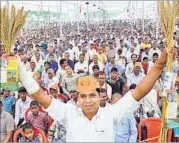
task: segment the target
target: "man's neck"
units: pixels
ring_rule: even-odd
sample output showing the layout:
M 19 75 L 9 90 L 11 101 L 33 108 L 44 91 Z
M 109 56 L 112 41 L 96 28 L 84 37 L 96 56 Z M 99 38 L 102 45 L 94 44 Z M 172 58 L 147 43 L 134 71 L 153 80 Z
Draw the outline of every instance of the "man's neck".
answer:
M 86 114 L 83 112 L 86 117 L 90 120 L 93 120 L 91 119 L 95 116 L 99 109 L 94 113 L 90 114 Z
M 102 83 L 99 83 L 100 87 L 102 87 L 105 83 L 106 82 Z

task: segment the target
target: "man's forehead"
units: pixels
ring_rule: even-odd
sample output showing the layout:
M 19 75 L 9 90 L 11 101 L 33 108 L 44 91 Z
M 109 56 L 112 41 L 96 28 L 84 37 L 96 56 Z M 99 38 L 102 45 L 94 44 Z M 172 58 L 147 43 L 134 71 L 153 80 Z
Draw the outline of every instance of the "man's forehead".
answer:
M 78 96 L 79 95 L 86 95 L 97 94 L 99 93 L 95 90 L 91 91 L 83 91 L 79 92 Z

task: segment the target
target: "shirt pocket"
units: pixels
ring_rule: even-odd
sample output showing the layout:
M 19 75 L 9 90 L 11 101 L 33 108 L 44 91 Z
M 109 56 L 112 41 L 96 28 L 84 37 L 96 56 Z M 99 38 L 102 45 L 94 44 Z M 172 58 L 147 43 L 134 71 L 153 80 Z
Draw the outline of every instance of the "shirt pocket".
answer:
M 107 126 L 106 128 L 105 124 L 101 124 L 101 123 L 95 126 L 95 135 L 98 137 L 105 137 L 107 134 Z

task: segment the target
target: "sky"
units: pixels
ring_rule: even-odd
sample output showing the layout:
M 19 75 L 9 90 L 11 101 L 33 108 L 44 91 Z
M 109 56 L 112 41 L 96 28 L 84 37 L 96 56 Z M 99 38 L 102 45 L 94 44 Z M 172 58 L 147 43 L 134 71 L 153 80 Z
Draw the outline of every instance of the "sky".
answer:
M 57 4 L 60 5 L 60 1 L 9 1 L 10 4 L 15 4 L 17 6 L 22 6 L 22 4 L 25 8 L 30 9 L 36 10 L 40 9 L 41 4 L 43 5 L 44 9 L 48 9 L 48 7 L 53 11 L 57 10 Z M 129 3 L 129 1 L 89 1 L 89 9 L 93 10 L 94 8 L 94 4 L 96 5 L 96 9 L 98 9 L 98 7 L 103 7 L 107 9 L 112 9 L 114 8 L 123 9 L 127 7 Z M 86 9 L 85 1 L 61 1 L 62 5 L 63 8 L 66 13 L 68 9 L 74 9 L 74 4 L 83 7 L 83 9 Z M 136 4 L 138 8 L 142 8 L 142 5 L 143 1 L 131 1 Z M 144 3 L 147 8 L 149 4 L 155 5 L 156 1 L 145 1 Z M 7 1 L 2 1 L 2 4 L 3 6 L 6 2 Z
M 62 5 L 62 12 L 65 13 L 69 13 L 73 11 L 79 11 L 80 7 L 82 7 L 82 11 L 84 12 L 87 10 L 86 1 L 44 1 L 9 1 L 10 5 L 13 4 L 18 8 L 24 6 L 25 10 L 32 10 L 41 11 L 39 10 L 48 11 L 59 12 L 60 10 L 60 2 Z M 125 10 L 128 6 L 131 9 L 136 9 L 136 11 L 137 15 L 142 16 L 142 12 L 143 2 L 144 2 L 144 8 L 145 10 L 144 15 L 149 14 L 149 16 L 155 16 L 156 12 L 156 1 L 115 1 L 89 1 L 89 6 L 88 4 L 89 11 L 97 11 L 99 7 L 102 9 L 104 9 L 110 11 L 116 10 L 121 11 Z M 6 1 L 2 1 L 2 5 L 6 5 Z M 93 5 L 95 4 L 96 6 L 94 7 Z

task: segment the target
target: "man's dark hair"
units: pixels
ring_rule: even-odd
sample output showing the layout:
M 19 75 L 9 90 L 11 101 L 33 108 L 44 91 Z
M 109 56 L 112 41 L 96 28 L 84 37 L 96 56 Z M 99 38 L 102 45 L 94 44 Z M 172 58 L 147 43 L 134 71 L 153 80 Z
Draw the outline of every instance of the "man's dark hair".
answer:
M 111 74 L 113 72 L 118 72 L 118 69 L 115 67 L 114 66 L 111 70 Z
M 23 132 L 25 132 L 26 129 L 34 129 L 33 125 L 32 124 L 28 122 L 29 123 L 25 123 L 22 127 Z
M 136 88 L 136 84 L 132 84 L 130 87 L 130 91 L 131 90 Z
M 148 60 L 148 57 L 144 57 L 143 60 L 144 62 L 144 60 Z
M 131 60 L 133 56 L 136 56 L 137 58 L 137 54 L 132 54 L 131 56 Z
M 65 63 L 66 59 L 61 59 L 60 61 L 60 65 L 63 65 Z
M 154 53 L 153 56 L 153 57 L 157 56 L 158 57 L 159 56 L 158 53 Z
M 2 101 L 0 101 L 0 105 L 4 104 L 2 102 Z
M 99 93 L 97 94 L 103 93 L 107 93 L 107 90 L 103 88 L 98 88 L 95 90 Z
M 97 65 L 93 65 L 92 70 L 98 69 L 99 71 L 99 66 Z
M 35 106 L 39 106 L 38 102 L 36 101 L 31 101 L 30 106 L 30 107 Z
M 49 57 L 53 56 L 54 58 L 54 55 L 53 54 L 49 54 Z
M 28 91 L 26 89 L 23 85 L 22 87 L 19 88 L 18 92 L 20 93 L 24 92 L 23 93 Z
M 50 64 L 47 60 L 45 63 L 44 61 L 44 67 L 47 63 L 49 66 Z
M 86 56 L 84 54 L 80 54 L 79 57 L 84 56 Z

